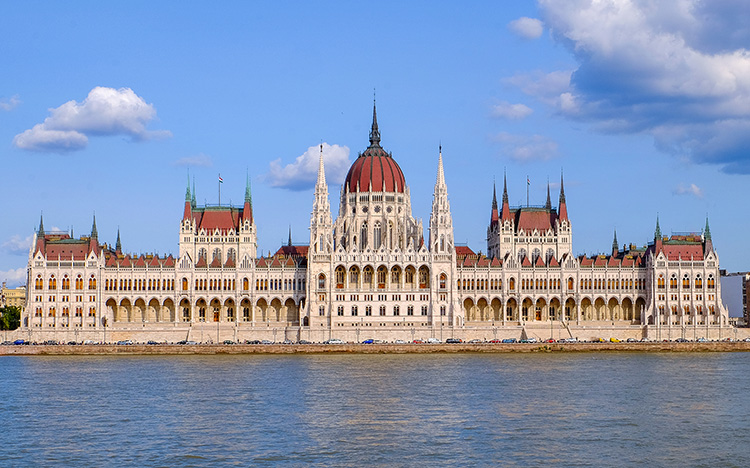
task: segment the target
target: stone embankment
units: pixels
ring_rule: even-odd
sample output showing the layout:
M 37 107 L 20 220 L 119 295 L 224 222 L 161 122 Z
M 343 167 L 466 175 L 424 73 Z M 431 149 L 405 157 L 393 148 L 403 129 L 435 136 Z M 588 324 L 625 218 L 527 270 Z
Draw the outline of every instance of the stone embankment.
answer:
M 206 344 L 184 345 L 168 344 L 146 345 L 0 345 L 0 355 L 197 355 L 266 354 L 416 354 L 439 353 L 539 353 L 562 352 L 727 352 L 750 351 L 750 342 L 691 342 L 683 343 L 671 342 L 615 343 L 608 342 L 604 343 L 517 343 L 510 344 L 490 343 L 434 344 L 272 344 L 248 345 L 244 344 L 226 345 Z

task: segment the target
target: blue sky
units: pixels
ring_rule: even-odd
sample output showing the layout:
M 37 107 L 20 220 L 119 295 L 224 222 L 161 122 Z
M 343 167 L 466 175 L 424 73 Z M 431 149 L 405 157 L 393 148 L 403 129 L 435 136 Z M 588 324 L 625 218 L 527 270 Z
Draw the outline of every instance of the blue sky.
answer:
M 456 241 L 485 252 L 493 179 L 501 191 L 503 171 L 507 172 L 511 205 L 526 203 L 526 177 L 530 177 L 531 204 L 544 204 L 548 179 L 556 201 L 562 169 L 576 253 L 608 252 L 614 228 L 621 243 L 644 244 L 652 240 L 657 213 L 664 233 L 702 230 L 707 214 L 724 269 L 750 270 L 750 257 L 744 238 L 750 227 L 743 205 L 750 167 L 750 6 L 739 0 L 590 1 L 542 0 L 511 2 L 261 2 L 130 2 L 126 5 L 95 2 L 4 2 L 0 41 L 0 152 L 5 196 L 0 234 L 0 277 L 16 285 L 23 279 L 31 236 L 43 211 L 45 226 L 87 234 L 95 211 L 100 241 L 114 243 L 119 226 L 126 252 L 176 253 L 187 174 L 195 178 L 199 204 L 218 202 L 218 173 L 223 176 L 222 202 L 242 203 L 246 174 L 250 175 L 261 252 L 275 251 L 292 229 L 294 243 L 307 243 L 318 144 L 324 143 L 334 216 L 341 182 L 351 162 L 367 145 L 375 88 L 382 143 L 402 167 L 411 190 L 414 215 L 428 221 L 440 142 L 454 219 Z

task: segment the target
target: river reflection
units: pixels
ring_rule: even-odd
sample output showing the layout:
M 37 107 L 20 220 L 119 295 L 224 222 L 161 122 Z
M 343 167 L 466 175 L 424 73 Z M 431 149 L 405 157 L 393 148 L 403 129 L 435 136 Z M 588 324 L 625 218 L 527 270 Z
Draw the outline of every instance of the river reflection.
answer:
M 750 385 L 750 353 L 661 354 L 589 353 L 532 355 L 390 355 L 18 357 L 0 357 L 2 399 L 0 416 L 5 438 L 0 454 L 3 466 L 418 466 L 750 466 L 748 404 L 745 394 Z

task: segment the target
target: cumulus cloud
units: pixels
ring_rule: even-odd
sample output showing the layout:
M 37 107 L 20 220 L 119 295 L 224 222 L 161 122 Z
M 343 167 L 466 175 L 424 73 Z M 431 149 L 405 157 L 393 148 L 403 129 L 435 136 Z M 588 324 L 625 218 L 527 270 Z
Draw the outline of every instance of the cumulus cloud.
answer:
M 502 102 L 492 107 L 492 115 L 493 117 L 511 120 L 521 120 L 527 117 L 533 113 L 533 110 L 524 104 L 511 104 L 507 102 Z
M 320 153 L 320 146 L 315 145 L 308 148 L 306 152 L 296 158 L 295 162 L 282 167 L 281 158 L 271 161 L 269 171 L 263 178 L 272 186 L 297 191 L 305 190 L 314 187 L 317 177 Z M 323 156 L 326 180 L 329 184 L 342 182 L 350 166 L 349 155 L 350 151 L 348 147 L 323 143 Z
M 18 96 L 14 95 L 13 97 L 0 99 L 0 110 L 8 111 L 12 110 L 20 104 L 21 102 Z
M 4 242 L 1 246 L 3 251 L 16 255 L 27 255 L 31 246 L 32 240 L 32 236 L 22 237 L 19 235 L 14 235 L 8 240 Z
M 538 0 L 545 27 L 549 28 L 554 38 L 569 49 L 579 64 L 574 70 L 536 71 L 518 75 L 507 80 L 526 93 L 555 108 L 561 116 L 591 123 L 597 131 L 616 133 L 644 133 L 653 136 L 658 149 L 701 163 L 718 164 L 727 172 L 750 173 L 750 50 L 750 10 L 743 0 L 661 0 L 575 0 Z
M 152 131 L 146 129 L 147 124 L 156 118 L 156 111 L 152 104 L 148 103 L 129 88 L 119 88 L 95 87 L 82 102 L 70 101 L 56 108 L 50 109 L 50 116 L 41 123 L 15 136 L 13 142 L 16 147 L 27 150 L 49 152 L 66 152 L 80 150 L 86 147 L 90 136 L 102 136 L 125 135 L 136 141 L 172 136 L 170 132 L 162 130 Z
M 22 267 L 22 268 L 6 270 L 7 271 L 0 271 L 0 282 L 7 281 L 7 286 L 11 288 L 20 286 L 26 283 L 26 267 Z
M 543 34 L 543 25 L 541 21 L 534 18 L 522 17 L 510 22 L 508 26 L 510 30 L 523 39 L 537 39 Z
M 698 198 L 703 198 L 704 193 L 702 189 L 695 184 L 693 183 L 688 185 L 682 184 L 678 185 L 673 191 L 673 194 L 678 195 L 690 195 L 694 196 Z
M 213 167 L 213 162 L 210 156 L 203 153 L 196 154 L 198 155 L 184 157 L 177 160 L 172 164 L 176 166 L 199 167 Z
M 501 145 L 501 153 L 519 162 L 525 162 L 535 160 L 548 160 L 557 157 L 558 153 L 558 145 L 556 142 L 538 134 L 532 135 L 521 135 L 502 132 L 494 136 L 494 140 Z

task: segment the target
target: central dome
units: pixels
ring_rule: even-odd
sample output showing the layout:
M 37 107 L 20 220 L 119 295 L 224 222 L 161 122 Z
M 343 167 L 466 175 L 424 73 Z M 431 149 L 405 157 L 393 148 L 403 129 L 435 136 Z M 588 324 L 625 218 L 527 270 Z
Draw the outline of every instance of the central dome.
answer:
M 355 160 L 350 169 L 345 180 L 346 191 L 350 193 L 355 192 L 398 192 L 403 193 L 405 189 L 405 178 L 398 164 L 380 145 L 380 134 L 378 129 L 375 105 L 373 111 L 373 121 L 370 136 L 370 146 Z

